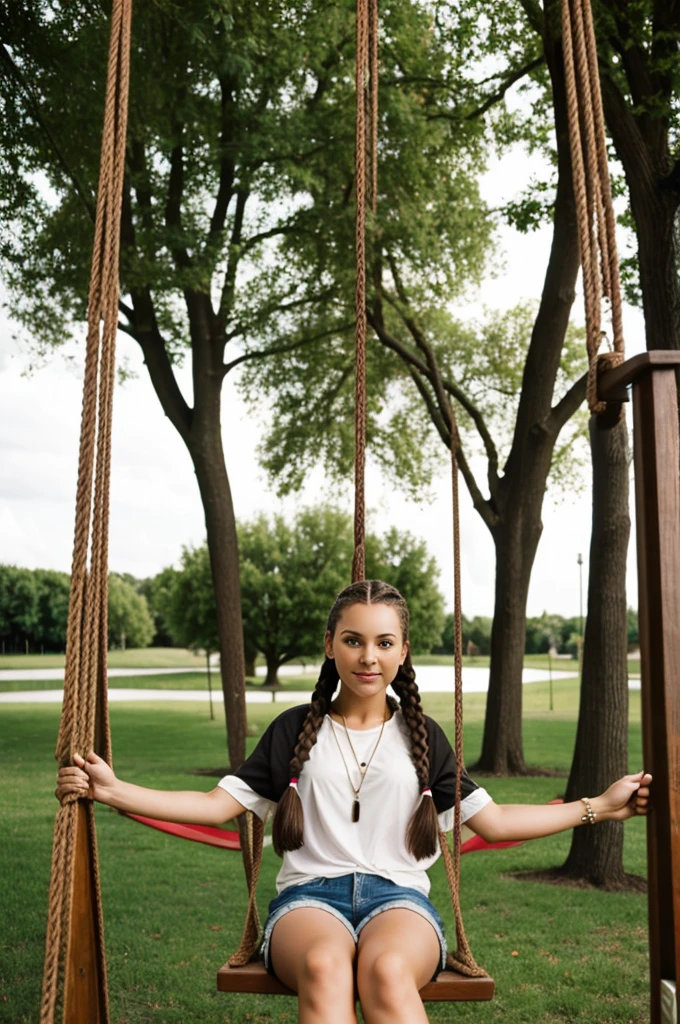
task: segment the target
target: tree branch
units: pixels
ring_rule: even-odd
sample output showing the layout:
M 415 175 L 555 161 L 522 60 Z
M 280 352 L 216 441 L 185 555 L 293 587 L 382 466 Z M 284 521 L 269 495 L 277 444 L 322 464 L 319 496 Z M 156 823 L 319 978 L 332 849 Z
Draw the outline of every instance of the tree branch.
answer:
M 180 389 L 173 371 L 164 340 L 158 326 L 152 295 L 149 287 L 144 285 L 130 291 L 132 308 L 119 299 L 119 307 L 128 320 L 128 326 L 118 324 L 122 330 L 136 341 L 141 348 L 152 384 L 164 411 L 184 441 L 188 444 L 193 414 Z M 136 242 L 131 206 L 129 177 L 124 179 L 121 215 L 121 250 L 135 252 Z
M 183 146 L 181 142 L 176 143 L 171 152 L 170 163 L 170 173 L 167 199 L 165 209 L 165 223 L 170 232 L 170 248 L 177 267 L 181 269 L 185 269 L 191 266 L 191 261 L 185 246 L 180 241 L 182 233 L 181 207 L 184 185 L 184 169 Z M 178 132 L 181 139 L 182 130 L 181 125 Z
M 588 373 L 577 380 L 565 394 L 551 411 L 548 418 L 548 428 L 557 437 L 564 426 L 585 400 Z
M 500 518 L 493 511 L 490 504 L 484 497 L 478 486 L 462 448 L 460 442 L 457 453 L 458 465 L 473 502 L 474 507 L 492 534 Z M 445 446 L 450 450 L 451 442 L 451 433 L 450 424 L 445 422 L 438 409 L 435 401 L 421 376 L 413 367 L 409 366 L 408 371 L 422 398 L 427 408 L 431 418 Z
M 266 358 L 273 355 L 282 354 L 292 351 L 338 333 L 343 333 L 350 330 L 354 327 L 354 321 L 347 324 L 330 328 L 317 334 L 288 343 L 262 350 L 245 353 L 224 365 L 223 370 L 224 376 L 243 362 Z
M 527 64 L 509 73 L 495 92 L 491 93 L 480 105 L 469 113 L 465 115 L 465 120 L 472 120 L 483 115 L 492 107 L 502 100 L 509 89 L 520 80 L 538 67 L 545 63 L 545 54 L 540 54 Z
M 228 342 L 245 333 L 248 328 L 252 329 L 267 322 L 274 313 L 284 313 L 333 298 L 333 288 L 328 288 L 320 293 L 295 299 L 289 302 L 282 302 L 274 303 L 261 309 L 256 317 L 247 324 L 237 325 L 228 335 Z M 297 286 L 293 286 L 287 294 L 295 291 Z
M 91 220 L 94 224 L 96 214 L 96 210 L 94 198 L 80 180 L 77 174 L 69 164 L 54 133 L 43 115 L 37 100 L 33 95 L 21 71 L 16 65 L 4 44 L 0 43 L 0 58 L 19 87 L 24 96 L 30 113 L 45 136 L 56 157 L 59 164 L 86 209 Z
M 540 37 L 543 37 L 545 24 L 544 13 L 538 0 L 520 0 L 520 4 L 524 11 L 531 27 Z
M 225 226 L 228 208 L 231 200 L 235 173 L 235 164 L 230 149 L 230 145 L 233 140 L 233 92 L 234 82 L 232 77 L 220 76 L 219 80 L 221 96 L 221 117 L 220 148 L 221 152 L 219 185 L 215 205 L 211 219 L 207 247 L 216 242 Z
M 253 235 L 244 242 L 242 249 L 243 253 L 247 253 L 263 241 L 279 236 L 283 236 L 291 234 L 299 230 L 295 224 L 279 225 Z
M 493 470 L 492 476 L 495 478 L 497 474 L 498 460 L 497 450 L 481 413 L 459 386 L 448 378 L 442 378 L 443 389 L 457 401 L 474 422 L 485 448 L 489 465 Z M 384 322 L 378 320 L 370 310 L 367 315 L 368 319 L 382 343 L 400 356 L 407 365 L 412 366 L 420 373 L 433 383 L 430 369 L 426 362 L 420 359 L 396 338 L 385 329 Z
M 494 495 L 498 480 L 498 452 L 481 412 L 455 382 L 441 376 L 434 352 L 425 338 L 424 333 L 410 316 L 406 314 L 403 308 L 384 288 L 381 294 L 397 312 L 425 357 L 426 364 L 413 362 L 421 372 L 426 374 L 435 388 L 437 378 L 441 379 L 443 390 L 453 397 L 472 419 L 483 443 L 488 461 L 488 476 L 490 491 Z M 397 291 L 403 305 L 408 306 L 407 295 L 393 258 L 388 255 L 388 260 Z M 397 339 L 391 338 L 390 345 L 402 358 L 412 362 L 414 357 Z M 383 342 L 387 344 L 380 333 L 379 326 L 387 336 L 383 322 L 374 317 L 370 322 Z M 442 415 L 446 416 L 446 400 L 441 395 L 439 403 L 442 410 Z
M 241 250 L 240 246 L 243 228 L 245 209 L 250 193 L 248 189 L 239 189 L 237 193 L 237 199 L 230 241 L 227 265 L 220 301 L 218 316 L 219 323 L 224 328 L 228 314 L 233 305 L 236 283 L 236 275 L 241 256 Z

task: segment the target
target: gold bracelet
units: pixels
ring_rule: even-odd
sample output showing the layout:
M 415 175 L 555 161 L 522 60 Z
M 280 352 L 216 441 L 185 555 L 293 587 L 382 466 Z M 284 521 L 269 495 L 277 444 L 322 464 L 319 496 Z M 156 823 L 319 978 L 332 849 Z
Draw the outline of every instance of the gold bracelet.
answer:
M 581 818 L 581 823 L 587 823 L 594 826 L 597 814 L 592 809 L 589 799 L 585 797 L 580 800 L 585 806 L 585 814 Z

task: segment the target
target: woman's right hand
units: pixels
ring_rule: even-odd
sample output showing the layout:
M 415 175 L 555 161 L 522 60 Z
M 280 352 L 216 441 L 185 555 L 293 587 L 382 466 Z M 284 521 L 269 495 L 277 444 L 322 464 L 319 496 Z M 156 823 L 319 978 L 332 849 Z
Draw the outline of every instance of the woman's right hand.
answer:
M 92 751 L 84 758 L 78 754 L 74 755 L 74 766 L 61 768 L 58 773 L 56 795 L 60 801 L 64 795 L 75 792 L 78 797 L 103 800 L 106 791 L 110 791 L 116 781 L 115 773 L 105 761 Z

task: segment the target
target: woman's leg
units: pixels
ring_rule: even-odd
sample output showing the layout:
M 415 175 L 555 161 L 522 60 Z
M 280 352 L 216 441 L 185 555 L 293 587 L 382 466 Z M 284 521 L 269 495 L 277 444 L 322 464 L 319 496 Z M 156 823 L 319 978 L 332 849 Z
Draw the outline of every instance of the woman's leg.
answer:
M 431 979 L 440 962 L 441 954 L 439 939 L 433 927 L 424 917 L 409 909 L 391 909 L 378 914 L 360 932 L 357 956 L 357 983 L 362 1010 L 367 1024 L 426 1024 L 427 1016 L 418 993 L 420 988 Z
M 300 1024 L 356 1024 L 353 965 L 356 951 L 354 939 L 347 927 L 330 913 L 316 908 L 301 908 L 287 913 L 275 924 L 272 934 L 270 950 L 271 962 L 277 977 L 298 994 Z

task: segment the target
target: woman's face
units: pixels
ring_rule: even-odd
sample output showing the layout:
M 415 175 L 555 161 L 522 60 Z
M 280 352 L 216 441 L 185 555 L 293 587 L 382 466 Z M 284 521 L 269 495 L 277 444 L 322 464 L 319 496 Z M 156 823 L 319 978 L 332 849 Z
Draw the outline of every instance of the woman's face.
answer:
M 400 618 L 396 609 L 391 604 L 352 604 L 342 612 L 333 635 L 326 633 L 325 648 L 327 656 L 333 658 L 341 681 L 348 690 L 360 697 L 371 697 L 382 691 L 393 681 L 408 652 L 409 644 L 404 641 Z

